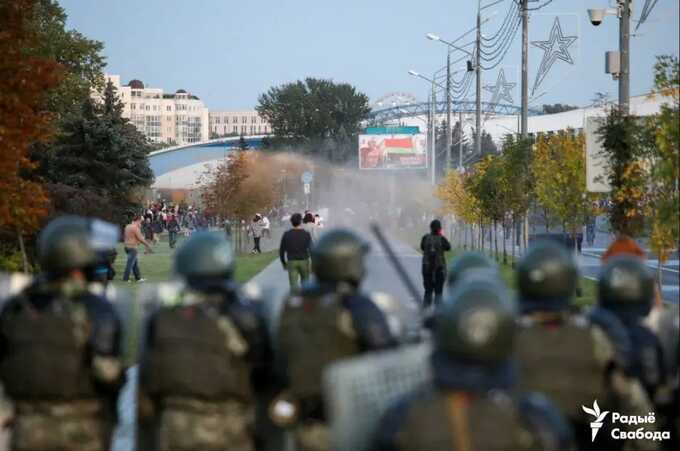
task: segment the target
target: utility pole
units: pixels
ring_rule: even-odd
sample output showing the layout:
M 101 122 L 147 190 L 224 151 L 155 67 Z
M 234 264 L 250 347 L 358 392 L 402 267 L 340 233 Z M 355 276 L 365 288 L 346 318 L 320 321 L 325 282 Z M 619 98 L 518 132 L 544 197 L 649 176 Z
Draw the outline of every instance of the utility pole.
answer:
M 433 78 L 432 84 L 432 88 L 431 97 L 432 101 L 431 112 L 431 152 L 432 174 L 432 185 L 436 185 L 436 98 L 435 83 Z
M 619 87 L 619 107 L 622 114 L 628 116 L 630 108 L 630 55 L 629 51 L 630 37 L 630 12 L 631 0 L 619 0 L 620 10 L 619 40 L 620 62 Z
M 481 47 L 481 0 L 478 3 L 476 47 L 476 60 L 475 64 L 476 78 L 476 122 L 475 145 L 475 151 L 476 155 L 481 155 L 481 51 L 480 53 Z
M 447 48 L 447 66 L 446 70 L 447 74 L 446 89 L 446 104 L 447 102 L 446 111 L 447 118 L 446 143 L 446 161 L 445 172 L 451 168 L 452 138 L 451 113 L 451 82 L 450 59 L 450 53 Z
M 528 131 L 528 0 L 522 0 L 521 8 L 522 22 L 522 89 L 521 112 L 521 136 L 523 139 L 527 137 Z
M 526 139 L 528 135 L 528 23 L 529 19 L 528 14 L 528 4 L 529 0 L 522 0 L 521 5 L 522 27 L 522 88 L 521 111 L 521 136 L 522 140 Z M 526 252 L 528 245 L 529 219 L 528 210 L 524 215 L 522 227 L 522 244 Z M 514 238 L 512 244 L 514 246 Z
M 459 160 L 458 169 L 462 171 L 463 167 L 463 124 L 462 107 L 459 112 Z

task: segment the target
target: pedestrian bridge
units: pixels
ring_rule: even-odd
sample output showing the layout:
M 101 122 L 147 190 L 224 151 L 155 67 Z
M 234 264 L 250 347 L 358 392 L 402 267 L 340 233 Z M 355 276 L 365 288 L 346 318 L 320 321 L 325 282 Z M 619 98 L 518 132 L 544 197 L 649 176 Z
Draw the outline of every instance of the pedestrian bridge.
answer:
M 155 177 L 153 188 L 160 189 L 188 189 L 195 188 L 197 179 L 209 168 L 213 168 L 233 150 L 239 147 L 240 136 L 216 139 L 172 147 L 152 152 L 149 155 L 150 166 Z M 261 148 L 263 139 L 268 135 L 253 135 L 243 137 L 249 147 L 254 149 Z

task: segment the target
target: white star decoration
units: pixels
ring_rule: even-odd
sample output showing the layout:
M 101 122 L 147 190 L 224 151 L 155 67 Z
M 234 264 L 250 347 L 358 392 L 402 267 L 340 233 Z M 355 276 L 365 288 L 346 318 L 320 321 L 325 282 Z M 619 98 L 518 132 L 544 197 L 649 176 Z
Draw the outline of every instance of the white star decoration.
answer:
M 517 83 L 513 83 L 507 82 L 505 77 L 504 70 L 500 69 L 496 83 L 493 85 L 488 85 L 484 86 L 484 89 L 492 94 L 492 97 L 490 101 L 491 104 L 498 104 L 501 100 L 505 100 L 509 104 L 513 104 L 512 91 L 515 87 Z
M 563 35 L 559 18 L 556 17 L 551 31 L 549 40 L 545 41 L 532 41 L 531 45 L 541 49 L 545 52 L 539 67 L 532 91 L 532 95 L 543 81 L 554 64 L 557 60 L 561 60 L 573 66 L 574 62 L 568 50 L 569 47 L 577 40 L 577 36 L 565 36 Z

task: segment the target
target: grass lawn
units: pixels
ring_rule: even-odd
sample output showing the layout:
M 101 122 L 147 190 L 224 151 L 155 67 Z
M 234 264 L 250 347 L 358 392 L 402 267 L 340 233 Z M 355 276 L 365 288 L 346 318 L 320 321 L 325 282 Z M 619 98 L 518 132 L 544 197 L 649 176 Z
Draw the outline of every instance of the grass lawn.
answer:
M 174 254 L 185 237 L 180 238 L 175 249 L 170 249 L 165 235 L 160 242 L 153 247 L 153 253 L 145 254 L 143 245 L 138 248 L 139 267 L 142 277 L 152 283 L 167 281 L 172 277 L 172 271 Z M 254 255 L 249 254 L 237 256 L 235 277 L 238 282 L 242 283 L 249 280 L 261 271 L 278 256 L 277 250 Z M 122 281 L 127 257 L 122 244 L 118 246 L 118 256 L 114 265 L 116 276 L 113 282 L 116 286 L 127 287 L 135 287 L 134 283 L 129 284 Z
M 574 302 L 578 307 L 583 307 L 595 304 L 597 292 L 597 283 L 593 280 L 582 277 L 581 276 L 580 281 L 582 292 L 580 297 L 575 297 Z M 508 256 L 508 264 L 498 263 L 501 272 L 501 276 L 508 286 L 514 291 L 517 289 L 516 271 L 511 265 L 511 256 Z M 450 263 L 455 256 L 464 251 L 458 248 L 446 253 L 447 261 Z M 493 259 L 492 255 L 488 256 Z

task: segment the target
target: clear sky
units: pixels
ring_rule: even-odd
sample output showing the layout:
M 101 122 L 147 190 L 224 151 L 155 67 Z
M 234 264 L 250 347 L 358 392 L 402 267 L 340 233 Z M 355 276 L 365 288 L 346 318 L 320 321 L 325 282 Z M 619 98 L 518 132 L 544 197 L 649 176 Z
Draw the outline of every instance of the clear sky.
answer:
M 407 74 L 408 69 L 430 74 L 445 64 L 446 49 L 443 44 L 426 40 L 425 33 L 434 32 L 446 39 L 453 39 L 474 26 L 477 0 L 469 0 L 132 0 L 59 0 L 69 16 L 68 26 L 104 43 L 108 66 L 105 72 L 120 75 L 124 83 L 139 77 L 147 86 L 158 87 L 171 92 L 183 88 L 199 96 L 211 110 L 253 109 L 259 96 L 271 86 L 311 76 L 352 83 L 374 100 L 390 92 L 407 92 L 425 100 L 429 89 L 426 83 Z M 563 34 L 579 36 L 569 49 L 574 62 L 573 67 L 558 60 L 536 94 L 547 91 L 536 103 L 588 104 L 598 90 L 617 97 L 617 84 L 604 71 L 604 51 L 618 49 L 618 21 L 611 16 L 599 27 L 590 26 L 586 10 L 589 6 L 605 7 L 608 0 L 554 0 L 531 18 L 530 40 L 548 40 L 555 15 L 559 15 Z M 659 0 L 657 6 L 631 43 L 632 95 L 647 92 L 651 86 L 654 55 L 679 53 L 679 0 Z M 503 63 L 495 70 L 484 72 L 484 85 L 496 81 L 498 68 L 505 67 L 508 82 L 518 82 L 521 38 L 519 32 Z M 490 37 L 498 29 L 512 0 L 505 0 L 485 10 L 498 13 L 484 25 L 484 33 Z M 530 83 L 534 82 L 543 51 L 533 45 L 530 54 Z M 644 0 L 635 0 L 634 20 L 639 17 Z M 519 82 L 512 93 L 516 104 L 519 96 Z

